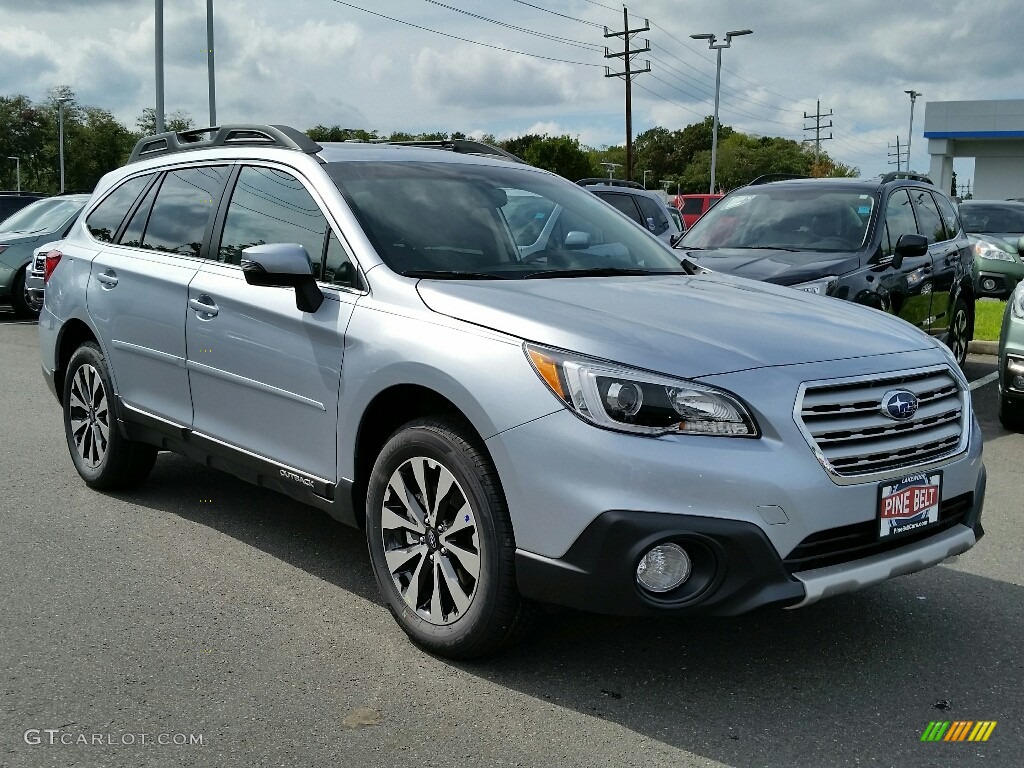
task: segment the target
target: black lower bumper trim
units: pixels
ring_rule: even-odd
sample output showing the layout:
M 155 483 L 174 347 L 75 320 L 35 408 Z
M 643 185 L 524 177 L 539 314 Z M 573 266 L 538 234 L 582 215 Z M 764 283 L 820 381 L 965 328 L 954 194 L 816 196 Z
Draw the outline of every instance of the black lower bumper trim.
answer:
M 774 547 L 760 528 L 752 523 L 674 514 L 613 510 L 602 513 L 586 528 L 563 558 L 554 559 L 518 551 L 516 561 L 519 590 L 530 599 L 601 613 L 624 615 L 661 615 L 678 612 L 736 615 L 764 605 L 788 606 L 798 603 L 806 595 L 802 584 L 788 574 Z M 693 559 L 693 574 L 676 590 L 657 596 L 642 589 L 636 582 L 636 568 L 642 556 L 653 546 L 668 541 L 679 543 Z

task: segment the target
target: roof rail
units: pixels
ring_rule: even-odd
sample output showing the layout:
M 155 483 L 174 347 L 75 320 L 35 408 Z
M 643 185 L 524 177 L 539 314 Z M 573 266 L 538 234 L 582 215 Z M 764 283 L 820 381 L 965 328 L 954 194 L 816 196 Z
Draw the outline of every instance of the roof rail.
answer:
M 802 174 L 774 173 L 760 175 L 748 182 L 746 186 L 752 186 L 765 184 L 779 181 L 812 178 Z
M 645 187 L 639 183 L 634 181 L 599 177 L 595 178 L 586 178 L 578 180 L 576 183 L 581 186 L 587 186 L 600 185 L 626 187 L 637 189 L 645 189 Z
M 930 177 L 926 175 L 918 173 L 903 171 L 895 171 L 881 175 L 881 182 L 884 183 L 898 179 L 905 179 L 923 182 L 934 185 Z
M 225 146 L 261 146 L 287 148 L 313 154 L 320 152 L 323 148 L 303 133 L 292 127 L 281 125 L 233 124 L 173 132 L 165 132 L 140 139 L 131 153 L 128 163 L 174 153 Z
M 391 145 L 420 147 L 440 149 L 446 150 L 461 154 L 468 154 L 482 156 L 496 157 L 520 163 L 525 163 L 522 159 L 506 151 L 492 145 L 479 141 L 467 139 L 446 139 L 444 140 L 427 140 L 385 141 L 373 142 Z

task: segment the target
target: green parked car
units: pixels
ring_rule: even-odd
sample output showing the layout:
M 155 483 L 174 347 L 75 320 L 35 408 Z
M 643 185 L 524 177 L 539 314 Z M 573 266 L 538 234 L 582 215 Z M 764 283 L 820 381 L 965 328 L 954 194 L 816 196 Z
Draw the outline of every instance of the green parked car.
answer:
M 961 202 L 959 208 L 964 230 L 968 233 L 975 256 L 973 272 L 976 296 L 1002 299 L 1008 298 L 1019 281 L 1024 279 L 1024 262 L 1021 257 L 1024 234 L 1024 203 L 1011 201 L 971 200 Z
M 1007 429 L 1024 432 L 1024 283 L 1018 283 L 1006 306 L 1000 335 L 999 356 L 1000 421 Z

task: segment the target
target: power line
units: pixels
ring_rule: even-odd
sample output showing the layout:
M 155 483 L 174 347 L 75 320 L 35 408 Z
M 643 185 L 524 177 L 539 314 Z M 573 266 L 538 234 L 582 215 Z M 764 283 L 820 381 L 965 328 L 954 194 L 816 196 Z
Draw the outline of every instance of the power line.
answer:
M 331 2 L 370 14 L 381 18 L 452 39 L 504 52 L 551 61 L 589 67 L 601 67 L 602 65 L 562 59 L 519 51 L 477 41 L 433 29 L 367 9 L 341 0 L 331 0 Z
M 600 52 L 602 46 L 595 44 L 582 42 L 521 27 L 505 22 L 487 17 L 442 3 L 437 0 L 424 0 L 424 1 L 442 8 L 503 27 L 524 33 L 564 44 Z
M 514 0 L 512 1 L 535 9 L 547 13 L 563 18 L 599 28 L 602 28 L 604 25 L 599 24 L 564 14 L 527 2 L 524 0 Z

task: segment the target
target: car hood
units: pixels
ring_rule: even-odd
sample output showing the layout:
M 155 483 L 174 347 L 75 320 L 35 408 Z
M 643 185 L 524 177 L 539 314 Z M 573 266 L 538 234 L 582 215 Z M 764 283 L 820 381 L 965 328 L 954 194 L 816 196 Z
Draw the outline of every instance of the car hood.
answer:
M 857 268 L 860 263 L 860 256 L 847 252 L 837 252 L 789 251 L 769 248 L 717 249 L 688 249 L 683 244 L 677 249 L 684 252 L 691 259 L 702 266 L 717 272 L 784 285 L 794 285 L 830 275 L 841 275 Z
M 639 367 L 692 378 L 754 368 L 896 353 L 933 347 L 935 342 L 915 327 L 881 312 L 840 300 L 722 275 L 660 275 L 656 276 L 492 281 L 420 281 L 418 291 L 426 305 L 435 312 L 531 341 Z

